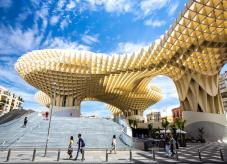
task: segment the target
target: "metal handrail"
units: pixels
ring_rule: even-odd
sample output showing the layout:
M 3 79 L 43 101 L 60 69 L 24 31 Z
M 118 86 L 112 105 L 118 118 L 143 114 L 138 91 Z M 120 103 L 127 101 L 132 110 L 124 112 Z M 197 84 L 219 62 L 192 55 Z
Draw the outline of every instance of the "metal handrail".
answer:
M 24 116 L 25 117 L 30 115 L 30 117 L 34 115 L 37 115 L 37 113 L 35 112 L 31 113 L 29 113 L 21 116 L 8 122 L 1 124 L 0 123 L 0 127 L 7 127 L 11 125 L 20 121 L 24 120 Z
M 17 133 L 13 135 L 13 138 L 15 139 L 11 140 L 6 140 L 2 141 L 4 142 L 4 144 L 2 143 L 1 145 L 3 144 L 3 147 L 2 145 L 1 148 L 1 150 L 5 150 L 9 147 L 19 139 L 25 135 L 25 133 L 27 130 L 25 129 L 21 135 L 21 133 Z M 5 124 L 7 125 L 2 127 L 5 127 L 13 124 L 19 120 L 21 120 L 21 118 L 18 119 L 14 120 L 16 121 L 12 120 L 13 122 L 10 121 L 10 124 L 6 124 L 8 123 Z M 36 126 L 31 126 L 30 128 L 31 130 L 37 127 L 39 125 L 34 125 Z M 34 114 L 36 113 L 31 113 L 31 116 L 35 115 L 34 116 L 38 113 Z M 19 130 L 21 127 L 18 127 Z M 5 144 L 6 142 L 7 144 L 6 146 Z M 34 117 L 31 118 L 34 119 Z M 0 126 L 1 128 L 2 125 Z M 5 148 L 4 146 L 5 145 Z
M 0 144 L 1 148 L 1 152 L 2 151 L 4 150 L 4 146 L 6 142 L 5 140 Z

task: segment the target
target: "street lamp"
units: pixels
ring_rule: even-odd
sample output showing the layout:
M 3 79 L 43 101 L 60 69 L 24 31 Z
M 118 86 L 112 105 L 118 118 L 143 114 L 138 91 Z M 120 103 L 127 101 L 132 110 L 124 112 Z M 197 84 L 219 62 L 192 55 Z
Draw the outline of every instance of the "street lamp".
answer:
M 46 157 L 47 152 L 47 148 L 49 139 L 50 130 L 51 122 L 52 114 L 53 106 L 55 105 L 56 97 L 56 84 L 54 81 L 53 85 L 54 91 L 54 96 L 52 96 L 52 100 L 51 98 L 52 102 L 51 105 L 52 103 L 50 110 L 50 116 L 48 128 L 48 132 L 47 137 L 45 149 L 44 157 Z

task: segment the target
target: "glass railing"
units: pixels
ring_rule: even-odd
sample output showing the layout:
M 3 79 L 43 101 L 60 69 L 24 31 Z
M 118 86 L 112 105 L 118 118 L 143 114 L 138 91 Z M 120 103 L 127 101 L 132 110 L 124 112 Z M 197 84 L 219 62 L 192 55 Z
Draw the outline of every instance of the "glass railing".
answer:
M 122 132 L 120 136 L 119 137 L 119 138 L 121 141 L 122 142 L 126 145 L 132 147 L 133 147 L 132 131 L 132 130 L 129 126 L 124 118 L 120 117 L 114 119 L 115 121 L 116 122 L 122 126 Z
M 7 141 L 4 140 L 0 142 L 0 150 L 3 151 L 5 150 L 6 146 L 7 145 L 5 145 Z
M 126 145 L 130 147 L 133 147 L 133 140 L 131 136 L 127 135 L 127 132 L 126 134 L 124 129 L 127 128 L 126 126 L 123 130 L 122 128 L 122 132 L 120 136 L 119 137 L 119 138 L 121 141 L 122 142 Z

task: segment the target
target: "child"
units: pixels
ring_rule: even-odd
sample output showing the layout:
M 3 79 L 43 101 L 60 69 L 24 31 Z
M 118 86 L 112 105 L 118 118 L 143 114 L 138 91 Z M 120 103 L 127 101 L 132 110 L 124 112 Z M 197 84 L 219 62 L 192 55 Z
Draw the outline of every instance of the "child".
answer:
M 72 159 L 73 158 L 72 154 L 73 152 L 73 148 L 74 140 L 72 135 L 70 138 L 69 146 L 68 147 L 68 151 L 69 159 Z

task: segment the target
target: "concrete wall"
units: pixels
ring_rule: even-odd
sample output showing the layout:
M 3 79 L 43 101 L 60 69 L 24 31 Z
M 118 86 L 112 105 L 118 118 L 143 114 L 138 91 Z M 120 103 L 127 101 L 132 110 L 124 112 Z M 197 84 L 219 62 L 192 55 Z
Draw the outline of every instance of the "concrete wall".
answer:
M 69 107 L 64 107 L 54 106 L 53 111 L 53 116 L 64 117 L 80 117 L 80 108 L 79 106 Z
M 186 126 L 185 130 L 187 131 L 187 135 L 190 137 L 198 138 L 199 136 L 198 128 L 204 128 L 204 138 L 208 141 L 218 141 L 227 142 L 227 115 L 225 114 L 204 113 L 202 112 L 194 112 L 184 111 L 183 113 L 183 117 L 186 121 Z

